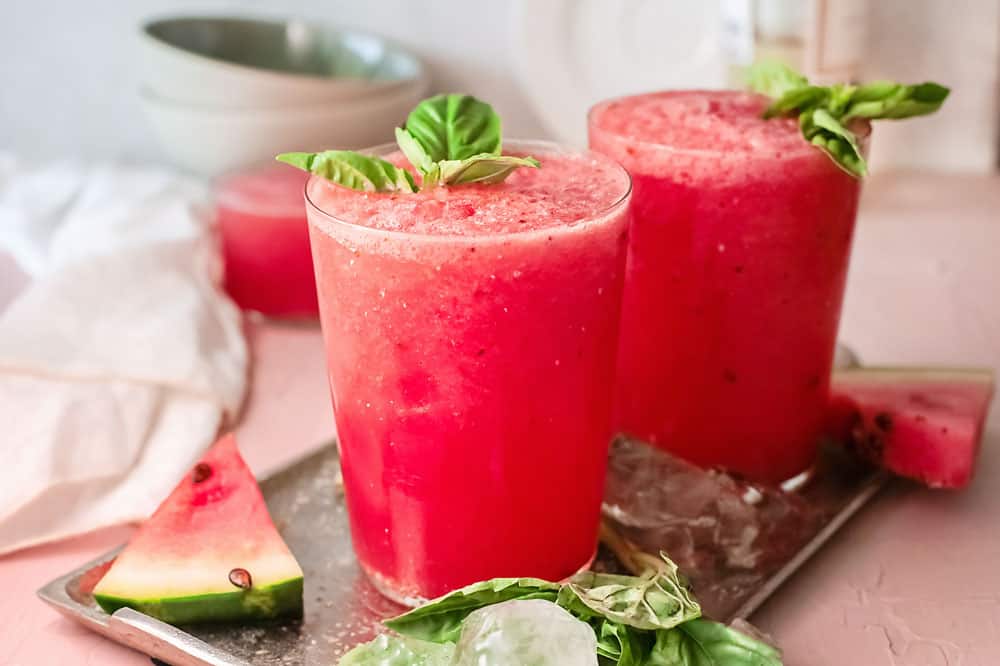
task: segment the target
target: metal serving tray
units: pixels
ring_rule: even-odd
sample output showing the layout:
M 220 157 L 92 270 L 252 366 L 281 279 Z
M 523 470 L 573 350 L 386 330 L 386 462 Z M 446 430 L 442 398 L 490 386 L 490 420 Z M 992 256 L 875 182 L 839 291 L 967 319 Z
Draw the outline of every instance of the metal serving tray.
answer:
M 619 439 L 611 451 L 602 542 L 593 568 L 610 572 L 640 569 L 646 553 L 667 550 L 689 577 L 707 614 L 724 621 L 749 616 L 764 600 L 885 484 L 887 477 L 828 452 L 814 474 L 786 492 L 758 488 L 722 475 L 697 471 L 643 444 Z M 368 583 L 353 557 L 341 488 L 336 448 L 331 445 L 261 483 L 273 519 L 305 571 L 305 611 L 303 620 L 251 624 L 174 627 L 127 608 L 108 615 L 95 604 L 90 592 L 118 551 L 113 551 L 47 584 L 38 592 L 41 599 L 69 618 L 97 632 L 173 666 L 297 665 L 332 666 L 345 650 L 378 634 L 380 621 L 403 610 L 378 594 Z

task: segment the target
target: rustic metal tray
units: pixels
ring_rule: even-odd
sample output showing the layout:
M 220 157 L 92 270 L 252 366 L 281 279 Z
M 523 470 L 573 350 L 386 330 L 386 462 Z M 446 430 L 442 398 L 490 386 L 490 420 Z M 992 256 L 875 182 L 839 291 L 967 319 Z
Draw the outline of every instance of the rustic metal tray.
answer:
M 689 577 L 707 614 L 724 621 L 749 615 L 887 481 L 886 475 L 858 465 L 829 448 L 813 474 L 797 480 L 793 489 L 762 489 L 723 475 L 696 470 L 638 442 L 618 440 L 611 451 L 602 542 L 594 568 L 611 572 L 642 568 L 643 558 L 661 548 L 669 552 Z M 376 635 L 381 620 L 403 609 L 378 594 L 369 584 L 354 560 L 341 488 L 336 447 L 330 446 L 264 481 L 261 486 L 275 522 L 305 571 L 305 612 L 302 620 L 242 625 L 206 625 L 176 628 L 127 608 L 108 616 L 94 602 L 90 592 L 116 554 L 116 550 L 55 580 L 39 590 L 39 596 L 62 614 L 108 637 L 175 666 L 296 666 L 300 665 L 331 666 L 349 648 Z

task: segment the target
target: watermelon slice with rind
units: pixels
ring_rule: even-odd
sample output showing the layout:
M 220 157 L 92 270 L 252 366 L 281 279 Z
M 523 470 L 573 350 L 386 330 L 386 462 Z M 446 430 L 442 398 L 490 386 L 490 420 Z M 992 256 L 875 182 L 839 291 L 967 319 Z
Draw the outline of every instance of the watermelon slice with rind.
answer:
M 993 372 L 984 369 L 852 368 L 834 372 L 831 388 L 831 430 L 863 457 L 901 476 L 912 478 L 935 488 L 960 488 L 966 486 L 972 478 L 984 427 L 994 389 Z
M 255 478 L 240 455 L 233 435 L 223 436 L 192 469 L 136 533 L 94 589 L 94 598 L 108 614 L 126 606 L 172 624 L 273 618 L 284 615 L 302 615 L 303 574 L 297 562 L 273 524 Z

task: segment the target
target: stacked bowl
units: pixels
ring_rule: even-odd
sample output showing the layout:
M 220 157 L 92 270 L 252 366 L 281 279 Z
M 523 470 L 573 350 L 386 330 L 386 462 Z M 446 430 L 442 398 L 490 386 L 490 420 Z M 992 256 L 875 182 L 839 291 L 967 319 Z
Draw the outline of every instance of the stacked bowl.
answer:
M 425 68 L 419 60 L 395 44 L 371 34 L 304 21 L 213 17 L 183 17 L 152 20 L 142 26 L 143 85 L 140 93 L 143 106 L 167 156 L 178 166 L 208 177 L 271 159 L 277 153 L 291 150 L 314 151 L 329 148 L 358 148 L 391 140 L 393 128 L 426 93 L 430 82 Z

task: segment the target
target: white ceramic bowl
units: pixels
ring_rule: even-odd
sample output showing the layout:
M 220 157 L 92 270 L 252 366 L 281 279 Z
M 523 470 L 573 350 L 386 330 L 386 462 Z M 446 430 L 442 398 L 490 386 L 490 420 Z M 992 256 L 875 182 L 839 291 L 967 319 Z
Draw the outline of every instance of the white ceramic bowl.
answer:
M 418 59 L 394 43 L 367 33 L 296 20 L 273 20 L 220 17 L 176 17 L 148 21 L 140 31 L 143 87 L 158 97 L 178 103 L 235 108 L 289 107 L 311 102 L 389 95 L 429 78 L 426 69 Z
M 143 107 L 167 157 L 177 166 L 203 176 L 213 176 L 271 159 L 278 153 L 292 151 L 315 151 L 334 148 L 354 149 L 392 141 L 394 127 L 403 123 L 407 114 L 426 94 L 427 82 L 416 81 L 403 88 L 371 98 L 302 103 L 286 108 L 224 109 L 179 103 L 165 99 L 148 90 L 139 91 Z

